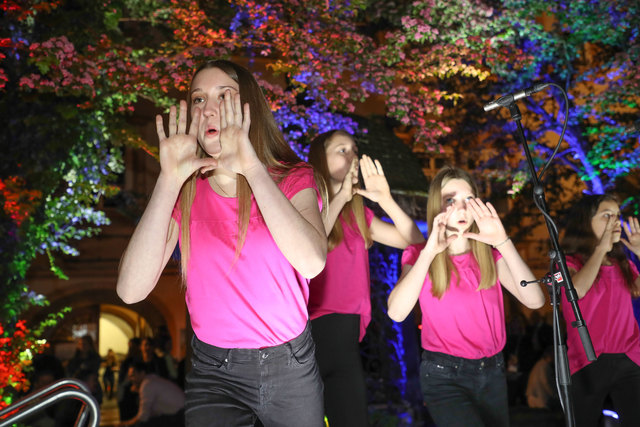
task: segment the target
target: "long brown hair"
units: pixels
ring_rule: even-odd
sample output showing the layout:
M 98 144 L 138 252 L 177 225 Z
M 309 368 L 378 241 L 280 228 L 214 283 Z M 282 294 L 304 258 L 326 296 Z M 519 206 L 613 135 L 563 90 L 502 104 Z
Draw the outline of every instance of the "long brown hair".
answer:
M 565 229 L 563 237 L 561 241 L 562 249 L 568 254 L 575 256 L 584 264 L 592 254 L 599 241 L 593 230 L 591 223 L 601 203 L 607 201 L 612 201 L 619 205 L 619 202 L 616 196 L 611 194 L 602 194 L 600 195 L 584 195 L 572 207 L 568 212 L 565 221 Z M 622 272 L 626 287 L 632 292 L 634 291 L 633 281 L 633 277 L 629 263 L 625 253 L 623 243 L 619 241 L 620 242 L 614 243 L 611 251 L 607 255 L 610 259 L 618 265 Z
M 317 185 L 324 197 L 330 204 L 335 195 L 329 183 L 331 179 L 326 157 L 326 147 L 333 138 L 337 136 L 343 136 L 353 140 L 353 136 L 346 131 L 338 129 L 329 131 L 321 134 L 314 138 L 310 145 L 308 160 L 313 167 Z M 365 242 L 367 248 L 371 246 L 373 242 L 369 228 L 367 225 L 364 210 L 364 203 L 362 197 L 356 194 L 352 198 L 343 208 L 340 214 L 345 221 L 350 225 L 352 221 L 352 214 L 355 219 L 358 229 Z M 344 231 L 340 221 L 337 219 L 328 237 L 328 249 L 329 251 L 336 247 L 344 238 Z M 328 204 L 324 202 L 323 216 L 328 208 Z
M 427 220 L 429 232 L 433 231 L 433 223 L 435 216 L 442 212 L 442 187 L 454 179 L 461 179 L 469 184 L 475 197 L 477 197 L 479 189 L 469 173 L 459 168 L 445 165 L 436 175 L 430 184 L 427 205 Z M 429 268 L 429 274 L 432 284 L 431 294 L 440 299 L 448 289 L 450 284 L 452 275 L 455 270 L 458 284 L 460 278 L 447 252 L 443 251 L 435 256 Z M 472 252 L 480 268 L 481 280 L 478 290 L 492 288 L 497 282 L 497 274 L 494 260 L 490 246 L 474 239 L 469 239 Z M 479 231 L 475 221 L 469 231 L 476 233 Z
M 260 161 L 265 165 L 276 182 L 280 182 L 301 160 L 286 142 L 274 118 L 269 105 L 259 85 L 253 76 L 247 69 L 228 60 L 217 59 L 206 62 L 196 69 L 192 77 L 192 81 L 199 72 L 206 69 L 217 68 L 224 72 L 239 85 L 241 105 L 248 103 L 251 115 L 251 123 L 249 133 L 249 139 Z M 190 254 L 190 234 L 189 230 L 190 216 L 190 210 L 195 196 L 196 180 L 200 175 L 198 170 L 183 184 L 179 200 L 179 205 L 181 213 L 181 266 L 183 282 L 186 283 L 187 267 Z M 246 237 L 251 207 L 251 199 L 252 191 L 244 176 L 237 174 L 237 195 L 239 208 L 238 221 L 238 236 L 236 244 L 236 257 L 239 256 Z M 208 156 L 199 145 L 196 153 L 200 157 Z

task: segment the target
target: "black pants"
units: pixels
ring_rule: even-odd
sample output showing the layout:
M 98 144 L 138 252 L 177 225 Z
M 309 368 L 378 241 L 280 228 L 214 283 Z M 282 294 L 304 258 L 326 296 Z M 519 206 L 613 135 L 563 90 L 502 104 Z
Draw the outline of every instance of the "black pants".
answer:
M 596 427 L 602 414 L 603 406 L 608 395 L 611 399 L 615 410 L 618 414 L 622 427 L 640 427 L 640 367 L 633 362 L 624 354 L 605 354 L 600 355 L 596 360 L 572 375 L 571 380 L 571 388 L 576 426 L 581 427 Z
M 479 359 L 468 359 L 441 353 L 423 350 L 420 372 L 420 382 L 424 400 L 431 416 L 438 426 L 445 427 L 509 427 L 509 421 L 507 391 L 504 361 L 501 352 L 491 357 Z
M 316 357 L 324 385 L 324 391 L 325 411 L 330 427 L 359 427 L 368 425 L 368 419 L 366 389 L 359 347 L 359 334 L 360 316 L 355 314 L 330 314 L 311 320 L 313 338 L 316 344 Z
M 301 335 L 288 342 L 277 346 L 260 349 L 224 349 L 207 344 L 194 337 L 192 341 L 193 353 L 191 361 L 192 367 L 186 379 L 186 426 L 191 427 L 229 427 L 233 426 L 252 427 L 258 417 L 264 426 L 293 427 L 323 427 L 322 384 L 314 356 L 314 345 L 308 326 Z

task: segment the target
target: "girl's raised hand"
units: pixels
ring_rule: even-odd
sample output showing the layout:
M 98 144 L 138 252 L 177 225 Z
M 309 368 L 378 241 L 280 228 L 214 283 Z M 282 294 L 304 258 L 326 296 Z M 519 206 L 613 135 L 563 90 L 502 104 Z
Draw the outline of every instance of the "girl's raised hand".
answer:
M 640 223 L 638 219 L 633 217 L 628 217 L 628 221 L 623 224 L 627 238 L 622 238 L 620 239 L 626 247 L 639 257 L 640 255 Z
M 353 196 L 356 192 L 354 185 L 358 183 L 358 160 L 356 156 L 353 160 L 347 173 L 343 179 L 339 192 L 344 194 L 345 198 L 347 202 L 351 200 Z
M 169 134 L 165 134 L 163 115 L 156 115 L 156 128 L 159 140 L 159 151 L 161 172 L 170 176 L 181 186 L 198 168 L 202 173 L 217 167 L 217 160 L 210 158 L 198 158 L 196 154 L 197 146 L 197 135 L 200 117 L 199 108 L 195 110 L 194 117 L 187 132 L 187 104 L 184 100 L 179 103 L 179 115 L 174 105 L 170 107 L 168 127 Z
M 606 254 L 611 251 L 613 247 L 614 241 L 614 236 L 613 232 L 618 226 L 620 221 L 618 217 L 611 214 L 608 219 L 603 233 L 597 246 L 603 249 Z
M 452 242 L 459 237 L 455 234 L 446 237 L 446 232 L 447 222 L 450 216 L 455 210 L 452 206 L 448 206 L 446 211 L 439 214 L 434 218 L 433 223 L 432 230 L 430 230 L 426 245 L 424 250 L 437 254 L 447 249 Z
M 221 154 L 219 158 L 220 166 L 232 172 L 244 175 L 255 166 L 261 165 L 249 138 L 249 131 L 251 122 L 249 104 L 241 105 L 240 97 L 239 93 L 232 94 L 230 90 L 226 90 L 222 103 L 220 107 L 220 134 Z
M 371 159 L 368 155 L 363 155 L 360 161 L 360 168 L 362 172 L 365 188 L 356 190 L 357 193 L 373 201 L 378 203 L 383 199 L 391 197 L 390 189 L 381 165 L 379 161 Z
M 494 207 L 488 202 L 485 204 L 480 198 L 475 198 L 467 200 L 467 208 L 471 213 L 473 218 L 479 229 L 478 233 L 467 232 L 463 233 L 463 237 L 476 240 L 494 246 L 505 241 L 507 237 L 504 227 Z

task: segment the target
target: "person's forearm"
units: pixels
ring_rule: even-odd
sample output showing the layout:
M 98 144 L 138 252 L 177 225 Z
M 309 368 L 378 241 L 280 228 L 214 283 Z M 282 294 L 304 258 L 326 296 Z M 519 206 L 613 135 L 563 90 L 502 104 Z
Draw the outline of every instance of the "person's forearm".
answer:
M 328 236 L 333 228 L 342 210 L 348 201 L 346 195 L 342 192 L 338 192 L 334 198 L 328 203 L 328 208 L 325 215 L 323 215 L 322 219 L 326 235 Z
M 535 277 L 528 266 L 521 257 L 511 239 L 509 239 L 503 243 L 496 246 L 499 250 L 511 274 L 512 279 L 514 283 L 512 287 L 514 294 L 519 301 L 529 308 L 536 309 L 542 307 L 545 301 L 545 297 L 540 288 L 537 284 L 531 284 L 524 287 L 519 285 L 521 281 L 525 281 L 530 282 L 535 280 Z
M 143 300 L 154 288 L 167 261 L 166 250 L 168 231 L 171 219 L 171 214 L 179 193 L 180 189 L 173 181 L 160 174 L 148 204 L 129 242 L 121 261 L 117 283 L 117 293 L 124 302 L 133 303 Z
M 572 282 L 578 295 L 578 298 L 582 298 L 590 289 L 595 281 L 603 261 L 604 261 L 606 254 L 605 249 L 599 246 L 597 246 L 594 252 L 580 270 L 572 275 Z
M 423 250 L 414 265 L 402 276 L 389 295 L 387 303 L 388 305 L 387 311 L 390 318 L 396 322 L 400 322 L 406 319 L 415 306 L 418 300 L 430 266 L 434 258 L 435 254 Z
M 381 207 L 393 222 L 399 233 L 408 245 L 421 243 L 424 241 L 424 237 L 411 217 L 404 212 L 393 198 L 390 196 L 379 202 L 380 207 Z

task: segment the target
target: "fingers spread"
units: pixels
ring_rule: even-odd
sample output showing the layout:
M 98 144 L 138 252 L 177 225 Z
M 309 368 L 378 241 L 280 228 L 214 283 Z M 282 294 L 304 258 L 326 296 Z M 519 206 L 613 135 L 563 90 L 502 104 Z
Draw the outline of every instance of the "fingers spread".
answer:
M 228 124 L 226 111 L 223 105 L 219 108 L 220 120 L 220 126 L 221 130 L 227 127 Z
M 187 108 L 185 100 L 181 100 L 179 106 L 179 112 L 178 123 L 177 132 L 183 134 L 184 134 L 186 130 L 187 116 Z
M 167 138 L 167 136 L 164 129 L 164 124 L 162 116 L 158 114 L 157 116 L 156 114 L 156 129 L 159 140 L 162 141 Z
M 176 117 L 176 107 L 172 105 L 170 108 L 169 117 L 169 136 L 175 135 L 177 130 Z
M 189 129 L 189 135 L 197 135 L 198 130 L 199 126 L 200 116 L 200 108 L 196 107 L 193 112 L 193 116 Z
M 234 111 L 234 100 L 229 90 L 226 90 L 223 99 L 225 114 L 227 120 L 227 124 L 229 125 L 235 122 Z
M 232 96 L 233 105 L 232 103 L 234 113 L 237 117 L 240 120 L 236 120 L 237 123 L 242 123 L 242 119 L 243 107 L 241 104 L 240 94 L 238 93 L 237 93 Z
M 375 169 L 372 161 L 370 157 L 364 154 L 360 160 L 360 168 L 364 177 L 368 177 L 374 174 Z
M 486 205 L 489 211 L 492 216 L 498 216 L 497 212 L 493 205 L 489 202 L 487 202 Z
M 378 174 L 380 175 L 384 175 L 384 173 L 380 162 L 376 158 L 375 163 L 376 169 Z
M 471 199 L 467 201 L 467 208 L 470 212 L 474 220 L 475 221 L 476 221 L 482 216 L 483 212 L 479 206 L 476 200 L 477 199 Z
M 243 130 L 248 133 L 250 128 L 251 121 L 250 114 L 250 110 L 249 103 L 245 103 L 244 105 L 244 109 L 243 126 L 242 124 Z M 240 100 L 240 96 L 238 93 L 238 101 Z

